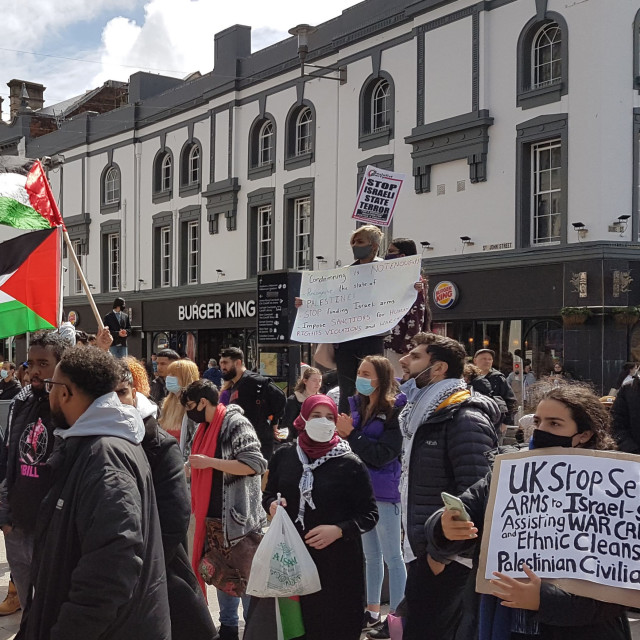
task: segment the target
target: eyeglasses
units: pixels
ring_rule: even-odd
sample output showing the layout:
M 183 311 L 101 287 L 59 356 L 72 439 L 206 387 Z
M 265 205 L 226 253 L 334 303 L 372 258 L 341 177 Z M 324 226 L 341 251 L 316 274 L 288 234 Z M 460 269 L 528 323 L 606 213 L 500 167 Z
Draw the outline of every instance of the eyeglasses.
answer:
M 46 379 L 42 382 L 44 382 L 46 392 L 50 394 L 53 389 L 53 385 L 61 385 L 65 387 L 69 395 L 70 396 L 74 395 L 71 390 L 67 384 L 62 382 L 58 382 L 51 379 Z

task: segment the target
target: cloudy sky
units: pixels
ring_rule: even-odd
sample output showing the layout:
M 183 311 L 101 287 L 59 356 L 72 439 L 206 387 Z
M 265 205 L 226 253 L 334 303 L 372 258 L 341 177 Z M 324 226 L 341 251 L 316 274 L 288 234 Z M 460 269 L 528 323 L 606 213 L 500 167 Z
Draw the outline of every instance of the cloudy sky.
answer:
M 356 0 L 324 0 L 312 3 L 293 0 L 276 0 L 271 2 L 253 0 L 0 0 L 0 96 L 8 98 L 7 82 L 14 78 L 42 83 L 46 86 L 45 105 L 53 104 L 98 86 L 108 79 L 125 80 L 137 70 L 146 70 L 181 77 L 199 69 L 204 74 L 213 68 L 213 38 L 215 33 L 237 23 L 252 26 L 252 47 L 255 51 L 287 37 L 287 30 L 299 23 L 318 24 L 339 15 L 344 8 L 356 4 Z M 4 103 L 2 116 L 8 120 L 8 102 Z

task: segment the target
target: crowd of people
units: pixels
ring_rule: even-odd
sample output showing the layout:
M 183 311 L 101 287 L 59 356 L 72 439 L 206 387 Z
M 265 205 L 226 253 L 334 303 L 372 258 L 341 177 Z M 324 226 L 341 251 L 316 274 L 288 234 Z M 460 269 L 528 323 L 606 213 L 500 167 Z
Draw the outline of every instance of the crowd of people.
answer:
M 475 581 L 493 463 L 498 452 L 559 446 L 583 449 L 640 452 L 640 386 L 635 367 L 626 368 L 612 410 L 587 387 L 570 379 L 559 362 L 543 381 L 536 381 L 529 360 L 515 359 L 509 376 L 494 367 L 495 352 L 481 347 L 469 362 L 465 347 L 456 340 L 424 331 L 426 282 L 415 282 L 418 298 L 400 332 L 335 344 L 335 372 L 306 365 L 289 396 L 269 378 L 249 370 L 242 349 L 228 346 L 201 372 L 196 364 L 171 349 L 162 349 L 146 364 L 128 355 L 126 340 L 130 327 L 123 298 L 116 299 L 111 317 L 94 339 L 68 329 L 32 334 L 21 382 L 15 363 L 3 362 L 0 398 L 12 400 L 0 455 L 0 518 L 12 580 L 0 615 L 24 609 L 18 640 L 73 639 L 238 640 L 241 610 L 247 639 L 264 638 L 265 611 L 274 611 L 267 600 L 245 593 L 253 559 L 277 506 L 283 506 L 317 568 L 322 589 L 296 600 L 306 640 L 386 639 L 391 637 L 390 620 L 402 619 L 403 640 L 540 640 L 570 637 L 604 640 L 631 639 L 625 607 L 570 594 L 526 569 L 527 581 L 496 575 L 494 595 L 477 595 Z M 356 264 L 376 260 L 381 240 L 378 228 L 364 226 L 350 240 Z M 459 497 L 471 517 L 443 508 L 442 491 Z M 416 252 L 410 240 L 396 239 L 385 259 Z M 214 586 L 219 608 L 219 626 L 214 625 L 207 604 L 207 586 Z M 389 616 L 382 616 L 384 567 L 388 568 Z M 510 426 L 519 437 L 505 447 Z

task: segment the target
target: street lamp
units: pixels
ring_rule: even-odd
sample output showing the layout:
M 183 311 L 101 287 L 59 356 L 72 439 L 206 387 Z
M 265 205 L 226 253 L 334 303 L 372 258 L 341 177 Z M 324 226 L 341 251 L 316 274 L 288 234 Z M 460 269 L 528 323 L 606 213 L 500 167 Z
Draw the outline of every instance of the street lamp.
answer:
M 288 33 L 293 36 L 297 36 L 298 42 L 298 54 L 300 61 L 301 77 L 310 77 L 320 79 L 327 79 L 336 80 L 343 84 L 347 83 L 347 71 L 346 67 L 328 67 L 313 65 L 305 65 L 305 61 L 309 51 L 309 36 L 318 30 L 317 28 L 307 24 L 300 24 L 288 30 Z M 336 72 L 338 73 L 338 77 L 323 75 L 317 75 L 305 74 L 305 66 L 315 69 Z

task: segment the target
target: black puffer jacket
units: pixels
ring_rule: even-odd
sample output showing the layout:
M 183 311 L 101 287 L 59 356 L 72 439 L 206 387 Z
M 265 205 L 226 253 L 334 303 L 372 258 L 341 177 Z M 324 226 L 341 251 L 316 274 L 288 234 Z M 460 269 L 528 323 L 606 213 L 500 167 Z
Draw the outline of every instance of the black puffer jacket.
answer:
M 540 606 L 538 614 L 541 630 L 540 640 L 632 640 L 624 607 L 570 594 L 554 585 L 542 582 Z M 460 496 L 472 521 L 478 529 L 478 538 L 467 541 L 449 541 L 443 535 L 441 523 L 442 510 L 437 511 L 427 522 L 428 553 L 442 561 L 460 554 L 468 555 L 473 554 L 473 571 L 469 579 L 465 595 L 464 617 L 456 637 L 462 640 L 476 640 L 478 636 L 478 610 L 480 598 L 474 589 L 485 514 L 490 489 L 491 475 L 490 471 L 486 476 L 471 487 Z M 494 453 L 506 453 L 516 451 L 522 447 L 505 447 Z M 489 460 L 492 465 L 494 456 L 490 455 Z
M 177 440 L 161 428 L 153 416 L 145 418 L 145 436 L 142 444 L 151 468 L 162 537 L 167 578 L 167 584 L 171 623 L 171 640 L 211 640 L 217 633 L 202 592 L 188 558 L 186 537 L 190 519 L 191 501 L 185 477 L 183 459 Z
M 506 404 L 508 413 L 504 418 L 506 419 L 508 424 L 513 424 L 513 419 L 518 407 L 518 403 L 514 393 L 509 384 L 505 376 L 499 371 L 493 368 L 484 376 L 489 382 L 493 391 L 493 396 L 500 396 Z
M 613 422 L 613 427 L 619 450 L 630 453 L 640 454 L 640 378 L 635 378 L 631 384 L 623 385 L 619 391 L 611 411 Z
M 459 403 L 452 403 L 436 412 L 416 430 L 411 450 L 408 482 L 407 525 L 409 541 L 414 554 L 418 557 L 426 553 L 426 543 L 425 524 L 430 516 L 442 506 L 441 491 L 458 495 L 486 475 L 489 465 L 485 454 L 497 445 L 495 424 L 500 420 L 500 413 L 493 399 L 477 394 Z

